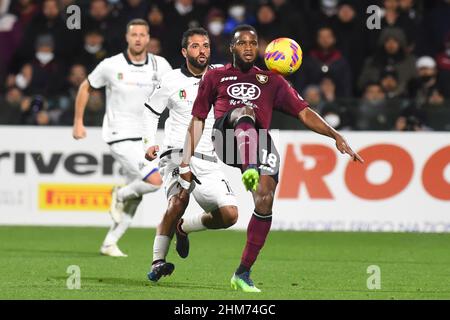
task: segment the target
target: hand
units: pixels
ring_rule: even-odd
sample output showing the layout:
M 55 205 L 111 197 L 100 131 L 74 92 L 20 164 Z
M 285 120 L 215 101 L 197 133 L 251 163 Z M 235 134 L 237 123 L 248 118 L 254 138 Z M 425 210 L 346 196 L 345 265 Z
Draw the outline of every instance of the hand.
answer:
M 73 129 L 73 138 L 77 140 L 82 139 L 86 137 L 86 130 L 83 124 L 81 123 L 75 123 Z
M 193 181 L 198 184 L 202 184 L 201 183 L 191 171 L 189 167 L 189 165 L 182 163 L 179 168 L 180 173 L 179 174 L 178 181 L 183 189 L 185 189 L 189 191 L 187 192 L 191 192 L 195 186 L 196 185 L 192 183 Z
M 145 155 L 145 158 L 149 161 L 155 160 L 157 157 L 157 152 L 159 152 L 159 147 L 160 146 L 157 145 L 149 147 Z
M 353 151 L 351 147 L 348 144 L 344 137 L 340 135 L 339 135 L 335 138 L 336 142 L 336 147 L 342 154 L 346 154 L 345 153 L 351 156 L 354 162 L 355 161 L 359 161 L 360 163 L 364 163 L 364 162 L 363 158 Z

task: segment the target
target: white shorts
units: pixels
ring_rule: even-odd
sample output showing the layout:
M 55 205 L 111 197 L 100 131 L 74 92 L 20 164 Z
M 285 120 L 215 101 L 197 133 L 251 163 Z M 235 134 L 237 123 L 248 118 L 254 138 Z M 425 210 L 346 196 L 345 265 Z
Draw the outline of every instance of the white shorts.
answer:
M 205 212 L 210 212 L 225 206 L 237 206 L 237 201 L 229 182 L 222 171 L 218 162 L 214 162 L 192 157 L 190 166 L 192 171 L 201 183 L 196 185 L 192 193 L 196 201 Z M 178 169 L 181 159 L 172 159 L 168 155 L 160 160 L 160 172 L 163 178 L 164 189 L 168 200 L 174 195 L 178 193 L 180 189 L 177 181 L 178 177 Z
M 145 159 L 145 152 L 143 151 L 141 139 L 137 141 L 128 140 L 119 142 L 110 145 L 110 149 L 113 157 L 121 166 L 127 183 L 137 179 L 145 179 L 153 173 L 158 171 L 158 164 L 157 160 L 151 161 L 151 162 Z

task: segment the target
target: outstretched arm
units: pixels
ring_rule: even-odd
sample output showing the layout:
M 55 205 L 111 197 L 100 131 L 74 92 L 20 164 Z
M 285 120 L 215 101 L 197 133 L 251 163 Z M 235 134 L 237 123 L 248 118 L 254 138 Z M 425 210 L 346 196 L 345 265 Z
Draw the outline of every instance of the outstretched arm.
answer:
M 305 126 L 311 130 L 320 134 L 333 138 L 336 142 L 336 148 L 343 154 L 347 153 L 352 157 L 353 161 L 358 161 L 363 164 L 364 160 L 355 152 L 354 152 L 345 139 L 340 133 L 333 128 L 319 115 L 308 107 L 299 112 L 298 116 Z
M 73 129 L 73 138 L 79 140 L 77 139 L 82 139 L 86 137 L 86 131 L 84 126 L 83 119 L 85 108 L 89 99 L 90 95 L 91 88 L 87 79 L 85 79 L 81 84 L 78 91 L 75 102 L 75 109 Z

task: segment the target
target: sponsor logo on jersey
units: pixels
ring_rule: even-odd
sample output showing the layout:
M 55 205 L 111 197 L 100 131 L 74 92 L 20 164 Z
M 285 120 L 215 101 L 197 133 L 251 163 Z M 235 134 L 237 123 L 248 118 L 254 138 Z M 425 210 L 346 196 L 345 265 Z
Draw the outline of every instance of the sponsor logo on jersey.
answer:
M 268 82 L 268 76 L 263 74 L 256 74 L 256 77 L 257 81 L 261 83 L 262 84 L 264 84 Z
M 220 81 L 221 83 L 225 81 L 233 81 L 237 80 L 237 76 L 230 76 L 226 77 L 222 77 Z
M 106 211 L 109 209 L 111 202 L 111 192 L 113 185 L 97 184 L 39 184 L 39 209 L 43 210 L 74 211 Z
M 244 100 L 242 101 L 249 100 L 254 100 L 258 99 L 261 93 L 261 91 L 259 87 L 254 84 L 250 83 L 236 83 L 231 85 L 227 88 L 227 92 L 229 96 L 235 99 Z

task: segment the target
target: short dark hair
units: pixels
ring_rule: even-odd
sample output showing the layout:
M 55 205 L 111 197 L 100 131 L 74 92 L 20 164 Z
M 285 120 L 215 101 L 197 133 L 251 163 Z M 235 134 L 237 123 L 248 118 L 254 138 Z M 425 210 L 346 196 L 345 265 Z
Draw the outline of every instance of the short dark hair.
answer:
M 231 33 L 231 39 L 230 43 L 233 44 L 235 43 L 235 36 L 237 32 L 248 31 L 254 32 L 257 36 L 257 32 L 256 29 L 252 26 L 247 24 L 243 24 L 241 25 L 237 25 L 239 26 L 235 27 Z
M 197 28 L 191 28 L 187 30 L 183 33 L 181 44 L 182 48 L 183 48 L 187 49 L 189 37 L 193 36 L 194 35 L 201 35 L 205 36 L 209 38 L 209 34 L 208 33 L 205 29 L 200 27 L 195 27 Z
M 141 25 L 146 27 L 149 33 L 149 25 L 146 20 L 142 19 L 132 19 L 132 20 L 128 22 L 126 28 L 126 32 L 128 32 L 131 26 L 137 25 Z

